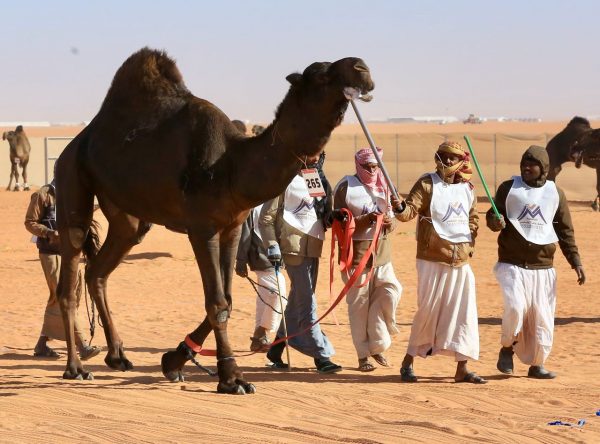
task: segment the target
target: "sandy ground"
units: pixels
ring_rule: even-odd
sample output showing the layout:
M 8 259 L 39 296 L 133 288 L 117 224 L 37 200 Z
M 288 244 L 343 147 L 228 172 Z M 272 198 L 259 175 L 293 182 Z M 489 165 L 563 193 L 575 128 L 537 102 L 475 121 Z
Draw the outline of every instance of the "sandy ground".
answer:
M 94 373 L 95 381 L 73 382 L 61 380 L 66 360 L 41 360 L 31 356 L 39 332 L 47 293 L 36 250 L 22 224 L 30 193 L 0 191 L 0 400 L 0 442 L 44 443 L 49 442 L 178 442 L 293 443 L 498 442 L 600 442 L 599 383 L 600 355 L 597 345 L 600 316 L 598 273 L 600 255 L 596 247 L 598 215 L 584 205 L 572 206 L 576 233 L 588 278 L 586 286 L 576 286 L 576 276 L 561 255 L 556 262 L 559 279 L 555 345 L 546 367 L 558 372 L 558 378 L 549 382 L 526 378 L 527 367 L 517 362 L 515 377 L 500 375 L 495 368 L 499 342 L 502 307 L 500 292 L 491 271 L 497 249 L 494 234 L 482 227 L 473 266 L 477 281 L 481 344 L 481 359 L 470 367 L 491 381 L 485 386 L 453 383 L 454 361 L 444 356 L 416 360 L 416 373 L 422 378 L 418 384 L 400 384 L 399 365 L 406 348 L 416 297 L 414 222 L 404 224 L 393 234 L 393 264 L 405 290 L 398 311 L 400 331 L 387 355 L 395 367 L 366 374 L 356 371 L 356 357 L 350 338 L 345 302 L 338 308 L 339 327 L 328 317 L 323 326 L 338 351 L 334 360 L 345 367 L 340 374 L 323 376 L 316 373 L 311 359 L 292 350 L 292 372 L 267 370 L 264 354 L 239 358 L 247 379 L 256 384 L 257 394 L 239 397 L 216 394 L 216 380 L 187 365 L 186 383 L 167 383 L 160 371 L 160 355 L 175 346 L 203 319 L 203 298 L 199 274 L 187 238 L 155 226 L 142 244 L 136 247 L 111 277 L 109 286 L 111 307 L 134 370 L 126 373 L 111 370 L 103 364 L 104 353 L 88 361 L 85 367 Z M 234 310 L 228 331 L 236 353 L 246 353 L 253 327 L 255 298 L 247 281 L 235 277 Z M 323 258 L 318 290 L 321 313 L 328 305 L 327 259 Z M 546 425 L 556 420 L 573 423 L 581 419 L 588 421 L 582 428 Z M 93 344 L 106 345 L 99 328 Z M 214 368 L 214 358 L 202 358 L 203 364 Z M 64 351 L 64 342 L 53 342 L 58 351 Z

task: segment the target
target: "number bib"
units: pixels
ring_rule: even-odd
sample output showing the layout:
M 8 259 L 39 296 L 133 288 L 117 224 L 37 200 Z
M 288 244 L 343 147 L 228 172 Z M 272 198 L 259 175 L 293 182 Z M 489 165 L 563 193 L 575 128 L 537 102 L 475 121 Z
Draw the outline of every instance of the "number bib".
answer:
M 310 197 L 320 197 L 327 196 L 324 189 L 319 175 L 317 169 L 313 168 L 309 168 L 307 169 L 302 169 L 301 172 L 302 177 L 305 181 Z

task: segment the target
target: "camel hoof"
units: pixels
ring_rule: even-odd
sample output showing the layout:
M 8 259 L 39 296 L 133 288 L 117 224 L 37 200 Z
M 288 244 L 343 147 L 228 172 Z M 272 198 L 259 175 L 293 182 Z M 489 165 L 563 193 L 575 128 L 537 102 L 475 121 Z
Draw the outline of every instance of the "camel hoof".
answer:
M 78 372 L 74 373 L 69 370 L 66 370 L 63 374 L 63 379 L 70 380 L 93 380 L 94 378 L 92 373 L 90 372 Z
M 217 390 L 218 393 L 238 395 L 252 394 L 256 394 L 256 387 L 252 384 L 236 378 L 235 384 L 229 385 L 220 382 L 218 385 Z
M 247 393 L 246 392 L 243 386 L 238 384 L 228 385 L 220 383 L 219 383 L 217 387 L 217 392 L 220 393 L 225 394 L 240 395 L 244 395 Z
M 180 371 L 173 371 L 169 372 L 163 372 L 163 374 L 168 381 L 175 383 L 180 382 L 184 382 L 185 380 L 183 373 Z
M 597 212 L 600 211 L 600 204 L 596 201 L 591 204 L 591 206 L 592 210 Z
M 183 370 L 182 372 L 183 367 L 187 361 L 186 357 L 181 353 L 177 351 L 170 351 L 162 355 L 161 362 L 161 369 L 163 374 L 169 381 L 174 382 L 184 382 Z
M 104 360 L 107 366 L 113 369 L 123 371 L 128 371 L 133 369 L 133 364 L 128 360 L 124 358 L 119 357 L 115 358 L 108 355 Z
M 256 388 L 253 383 L 248 383 L 244 381 L 239 381 L 238 383 L 242 386 L 246 394 L 255 394 L 256 392 Z

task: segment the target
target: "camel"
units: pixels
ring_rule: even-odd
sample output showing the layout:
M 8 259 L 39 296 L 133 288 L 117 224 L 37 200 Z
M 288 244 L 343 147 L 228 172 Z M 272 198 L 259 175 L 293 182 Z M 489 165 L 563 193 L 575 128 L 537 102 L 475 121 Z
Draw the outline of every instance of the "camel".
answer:
M 252 129 L 251 130 L 252 134 L 256 136 L 262 133 L 265 129 L 263 126 L 259 125 L 253 125 Z
M 100 110 L 87 127 L 70 142 L 57 161 L 56 179 L 58 228 L 60 235 L 62 260 L 58 292 L 67 336 L 68 357 L 63 379 L 93 379 L 93 375 L 84 369 L 76 353 L 73 325 L 75 315 L 77 267 L 82 250 L 87 254 L 88 263 L 85 277 L 90 293 L 98 307 L 108 347 L 105 363 L 112 369 L 129 370 L 134 366 L 127 358 L 108 305 L 107 279 L 134 245 L 139 244 L 153 223 L 188 235 L 201 274 L 207 315 L 199 326 L 180 343 L 176 350 L 165 353 L 161 361 L 162 372 L 171 382 L 183 381 L 183 366 L 199 351 L 210 331 L 215 334 L 218 378 L 217 392 L 232 394 L 255 393 L 254 385 L 245 381 L 235 359 L 227 335 L 228 320 L 232 307 L 232 275 L 241 226 L 251 208 L 282 193 L 308 158 L 321 153 L 334 128 L 341 123 L 348 105 L 343 88 L 351 87 L 365 94 L 375 88 L 368 68 L 360 58 L 345 58 L 332 63 L 314 62 L 301 73 L 292 73 L 285 78 L 292 85 L 275 113 L 275 119 L 260 136 L 250 137 L 240 134 L 226 115 L 212 103 L 194 96 L 186 87 L 177 66 L 164 52 L 143 48 L 129 57 L 117 71 Z M 95 233 L 90 229 L 95 195 L 109 223 L 107 236 L 99 251 L 91 242 Z
M 22 188 L 19 182 L 19 174 L 18 167 L 21 166 L 21 174 L 23 178 L 23 190 L 28 191 L 30 188 L 27 179 L 27 166 L 29 161 L 29 157 L 31 149 L 29 141 L 22 125 L 18 125 L 14 131 L 3 132 L 2 139 L 8 141 L 10 149 L 10 154 L 9 152 L 11 167 L 10 178 L 9 183 L 6 189 L 10 191 L 13 179 L 15 180 L 15 184 L 14 191 L 18 191 Z
M 596 184 L 597 195 L 592 204 L 592 208 L 596 211 L 600 211 L 600 129 L 592 129 L 588 120 L 582 117 L 575 116 L 567 125 L 563 130 L 552 138 L 548 143 L 546 149 L 548 153 L 550 162 L 550 170 L 547 178 L 554 181 L 562 168 L 562 164 L 566 162 L 575 162 L 576 168 L 580 168 L 582 164 L 595 169 L 597 181 Z
M 242 134 L 246 134 L 247 129 L 245 123 L 240 120 L 232 120 L 232 123 Z

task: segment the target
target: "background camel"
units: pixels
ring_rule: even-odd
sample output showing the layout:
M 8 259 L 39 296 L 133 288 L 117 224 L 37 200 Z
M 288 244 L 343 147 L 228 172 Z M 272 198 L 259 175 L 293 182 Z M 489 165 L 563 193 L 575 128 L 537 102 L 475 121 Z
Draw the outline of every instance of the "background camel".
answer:
M 232 120 L 232 124 L 241 132 L 244 134 L 246 134 L 247 130 L 245 123 L 240 120 Z
M 16 127 L 15 131 L 4 132 L 2 136 L 2 140 L 7 140 L 9 144 L 10 150 L 9 154 L 10 158 L 11 169 L 9 183 L 7 187 L 9 191 L 14 177 L 15 183 L 14 191 L 19 191 L 21 187 L 19 180 L 19 174 L 18 167 L 20 166 L 23 179 L 23 190 L 30 190 L 27 179 L 27 166 L 29 161 L 29 157 L 31 149 L 29 141 L 21 125 Z
M 266 128 L 260 125 L 253 125 L 252 129 L 251 130 L 253 135 L 257 136 L 258 135 L 262 133 L 265 129 Z
M 579 168 L 584 164 L 596 170 L 596 176 L 597 180 L 596 185 L 597 195 L 592 204 L 592 208 L 596 211 L 600 211 L 600 129 L 592 129 L 588 120 L 582 117 L 576 116 L 569 122 L 565 128 L 548 142 L 546 149 L 549 155 L 550 163 L 550 170 L 548 174 L 548 179 L 555 180 L 562 168 L 562 164 L 566 162 L 575 162 L 575 166 Z
M 107 278 L 134 245 L 141 241 L 153 222 L 188 234 L 202 278 L 207 317 L 175 350 L 162 355 L 162 371 L 171 382 L 183 380 L 182 367 L 200 348 L 210 332 L 214 331 L 217 346 L 218 392 L 239 394 L 254 393 L 255 387 L 246 381 L 236 363 L 227 335 L 227 324 L 232 305 L 232 274 L 241 225 L 251 208 L 282 193 L 309 157 L 321 153 L 334 128 L 341 123 L 348 104 L 343 92 L 346 86 L 366 93 L 374 88 L 368 68 L 360 58 L 345 58 L 333 63 L 313 63 L 302 72 L 285 77 L 292 85 L 276 112 L 274 122 L 258 137 L 246 137 L 239 132 L 225 114 L 210 102 L 193 96 L 187 89 L 175 64 L 165 53 L 145 48 L 128 58 L 117 72 L 100 110 L 91 122 L 64 150 L 57 162 L 56 181 L 58 199 L 57 210 L 62 259 L 59 292 L 67 336 L 68 359 L 64 379 L 90 379 L 92 375 L 85 371 L 76 353 L 73 326 L 76 305 L 75 288 L 80 252 L 85 248 L 89 259 L 86 281 L 99 310 L 108 346 L 105 362 L 111 369 L 130 370 L 133 364 L 127 359 L 107 302 Z M 99 251 L 93 248 L 91 223 L 95 195 L 109 224 L 106 240 Z

